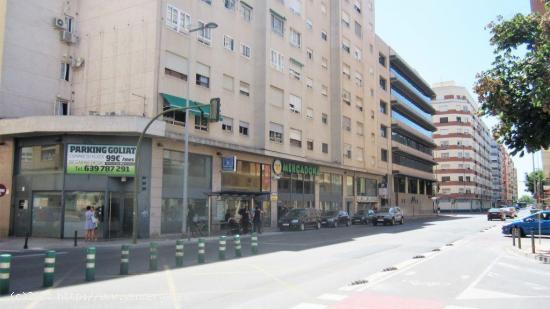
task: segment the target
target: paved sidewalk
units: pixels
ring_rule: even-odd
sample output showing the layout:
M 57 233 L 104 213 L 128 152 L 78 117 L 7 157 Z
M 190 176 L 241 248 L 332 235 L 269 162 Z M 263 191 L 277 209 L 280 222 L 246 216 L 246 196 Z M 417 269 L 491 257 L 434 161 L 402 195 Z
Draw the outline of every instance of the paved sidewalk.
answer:
M 513 248 L 523 255 L 527 257 L 533 258 L 539 261 L 550 264 L 550 236 L 543 236 L 539 241 L 539 237 L 535 234 L 535 253 L 532 253 L 532 240 L 530 235 L 527 237 L 523 237 L 521 240 L 521 249 L 518 248 L 518 239 L 516 239 L 516 246 Z M 510 242 L 510 246 L 512 246 L 512 239 L 510 236 L 509 240 Z

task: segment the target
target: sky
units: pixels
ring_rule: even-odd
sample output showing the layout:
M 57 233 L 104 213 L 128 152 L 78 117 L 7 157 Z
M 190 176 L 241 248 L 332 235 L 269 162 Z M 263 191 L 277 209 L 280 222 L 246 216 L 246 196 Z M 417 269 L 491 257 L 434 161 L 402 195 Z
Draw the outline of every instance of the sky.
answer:
M 468 89 L 474 98 L 476 97 L 472 89 L 476 74 L 489 68 L 494 59 L 493 48 L 489 43 L 490 33 L 484 27 L 490 22 L 495 20 L 500 15 L 508 19 L 519 13 L 530 14 L 530 0 L 375 0 L 376 26 L 375 32 L 398 53 L 430 83 L 453 80 Z M 517 156 L 512 159 L 518 171 L 518 190 L 519 196 L 527 194 L 524 181 L 526 172 L 531 172 L 533 168 L 533 159 L 531 154 L 522 157 Z M 493 118 L 488 118 L 484 121 L 489 127 L 493 127 L 499 120 Z M 542 168 L 539 152 L 535 156 L 535 168 Z

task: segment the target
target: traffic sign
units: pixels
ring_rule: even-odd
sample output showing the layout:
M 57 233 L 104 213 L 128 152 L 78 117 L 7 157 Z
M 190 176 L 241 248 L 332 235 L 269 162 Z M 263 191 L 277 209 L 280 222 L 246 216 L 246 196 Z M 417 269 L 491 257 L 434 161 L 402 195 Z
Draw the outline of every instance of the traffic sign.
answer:
M 7 194 L 7 189 L 5 185 L 1 184 L 0 185 L 0 197 L 2 197 Z

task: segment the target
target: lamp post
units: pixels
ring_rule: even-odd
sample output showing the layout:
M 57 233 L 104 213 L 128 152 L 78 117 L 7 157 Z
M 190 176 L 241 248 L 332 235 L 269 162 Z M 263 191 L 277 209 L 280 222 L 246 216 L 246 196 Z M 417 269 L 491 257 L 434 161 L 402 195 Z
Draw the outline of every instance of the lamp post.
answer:
M 182 233 L 186 231 L 187 227 L 188 199 L 188 167 L 189 153 L 188 149 L 189 143 L 189 112 L 187 109 L 185 115 L 184 137 L 184 141 L 183 184 L 183 208 L 182 229 Z M 187 56 L 188 56 L 187 75 L 187 85 L 186 90 L 187 96 L 185 108 L 189 108 L 190 104 L 191 96 L 191 89 L 190 85 L 191 81 L 191 71 L 192 59 L 191 55 L 192 51 L 191 44 L 191 34 L 189 37 L 188 51 Z M 196 26 L 187 25 L 187 30 L 189 34 L 197 31 L 201 31 L 207 29 L 214 29 L 218 27 L 217 23 L 209 22 L 204 24 L 199 24 Z

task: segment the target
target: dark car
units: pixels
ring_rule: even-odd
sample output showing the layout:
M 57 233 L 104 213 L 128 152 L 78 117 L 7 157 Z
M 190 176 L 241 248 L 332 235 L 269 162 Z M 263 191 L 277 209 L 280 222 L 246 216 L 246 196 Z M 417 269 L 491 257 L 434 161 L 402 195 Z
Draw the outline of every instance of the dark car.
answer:
M 325 212 L 324 212 L 321 218 L 321 225 L 327 227 L 333 227 L 335 228 L 339 226 L 351 226 L 351 219 L 349 215 L 346 211 L 330 210 Z
M 375 211 L 375 216 L 373 221 L 373 225 L 376 225 L 380 223 L 386 225 L 384 224 L 389 224 L 393 225 L 397 223 L 398 222 L 401 224 L 405 223 L 404 222 L 404 217 L 402 211 L 399 207 L 392 207 L 388 208 L 383 208 L 376 212 Z
M 492 208 L 488 210 L 487 215 L 487 220 L 490 221 L 495 219 L 505 221 L 506 219 L 506 215 L 505 211 L 501 208 Z
M 292 209 L 278 221 L 278 226 L 280 230 L 298 230 L 302 231 L 308 228 L 312 228 L 319 229 L 321 226 L 320 216 L 318 210 L 313 208 L 295 208 L 297 209 Z
M 352 216 L 352 224 L 368 224 L 373 222 L 373 219 L 375 214 L 373 210 L 359 210 L 357 213 Z
M 519 236 L 525 236 L 534 232 L 535 234 L 550 235 L 550 211 L 541 211 L 537 213 L 530 215 L 521 219 L 514 220 L 509 224 L 502 226 L 502 233 L 509 236 L 514 228 L 519 232 Z

